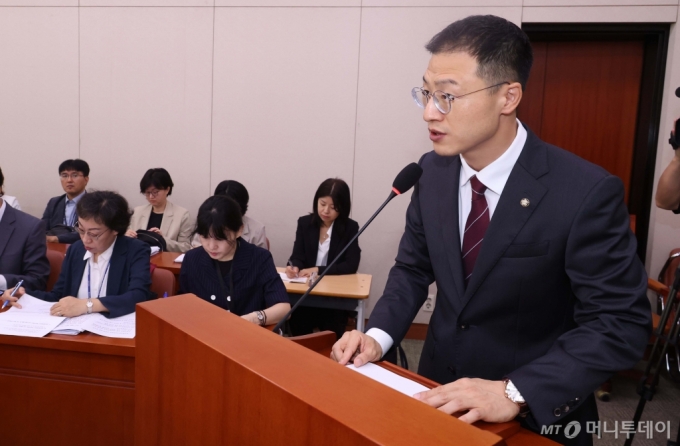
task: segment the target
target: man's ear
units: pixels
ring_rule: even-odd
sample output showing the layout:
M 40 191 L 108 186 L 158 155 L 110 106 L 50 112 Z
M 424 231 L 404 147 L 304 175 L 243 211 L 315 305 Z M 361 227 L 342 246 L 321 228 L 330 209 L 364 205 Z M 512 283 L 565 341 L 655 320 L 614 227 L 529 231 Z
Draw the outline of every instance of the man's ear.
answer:
M 518 82 L 513 82 L 504 88 L 504 96 L 503 94 L 504 103 L 502 108 L 501 113 L 505 115 L 509 115 L 515 112 L 521 101 L 523 94 L 523 90 L 521 84 Z

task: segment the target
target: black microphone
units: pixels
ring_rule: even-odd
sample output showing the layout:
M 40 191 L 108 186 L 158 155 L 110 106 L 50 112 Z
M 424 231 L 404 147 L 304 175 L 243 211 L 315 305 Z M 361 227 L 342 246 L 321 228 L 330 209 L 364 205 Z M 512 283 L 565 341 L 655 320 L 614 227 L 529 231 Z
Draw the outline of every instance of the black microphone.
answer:
M 301 304 L 336 262 L 340 259 L 342 255 L 363 232 L 374 219 L 393 198 L 411 189 L 419 179 L 422 174 L 422 168 L 416 163 L 411 163 L 401 170 L 394 180 L 391 191 L 387 199 L 360 229 L 357 233 L 338 254 L 326 268 L 324 272 L 312 283 L 308 289 L 288 312 L 285 317 L 281 319 L 273 329 L 274 333 L 280 333 L 281 328 L 291 315 Z

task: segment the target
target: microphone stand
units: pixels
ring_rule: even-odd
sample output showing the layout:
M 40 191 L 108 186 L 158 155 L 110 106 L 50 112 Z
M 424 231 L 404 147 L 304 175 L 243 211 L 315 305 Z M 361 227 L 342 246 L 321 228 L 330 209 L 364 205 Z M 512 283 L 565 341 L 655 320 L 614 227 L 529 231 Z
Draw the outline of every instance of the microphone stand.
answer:
M 310 285 L 308 289 L 300 298 L 281 321 L 279 321 L 273 330 L 276 333 L 282 334 L 281 328 L 289 318 L 291 315 L 301 304 L 331 268 L 341 257 L 345 252 L 363 232 L 367 227 L 390 201 L 398 194 L 393 190 L 385 201 L 378 209 L 360 229 L 357 233 L 338 254 L 329 265 L 327 265 L 323 273 L 312 283 Z
M 675 345 L 677 350 L 678 341 L 680 316 L 678 301 L 676 296 L 680 285 L 680 264 L 675 272 L 674 280 L 668 294 L 667 304 L 662 314 L 657 328 L 654 334 L 656 338 L 644 373 L 639 383 L 637 393 L 641 396 L 633 420 L 634 429 L 623 445 L 627 446 L 631 446 L 639 422 L 645 407 L 646 401 L 651 401 L 655 393 L 658 384 L 661 364 L 667 353 L 670 346 Z M 672 311 L 675 306 L 677 308 L 672 319 L 668 335 L 663 335 Z M 676 442 L 668 441 L 668 446 L 674 446 L 680 444 L 680 429 L 678 435 L 678 439 Z

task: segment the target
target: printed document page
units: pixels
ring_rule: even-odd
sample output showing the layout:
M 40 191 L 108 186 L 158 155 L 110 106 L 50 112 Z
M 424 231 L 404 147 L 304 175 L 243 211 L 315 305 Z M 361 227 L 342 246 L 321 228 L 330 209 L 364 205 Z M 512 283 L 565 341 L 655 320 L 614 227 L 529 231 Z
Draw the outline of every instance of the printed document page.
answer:
M 429 390 L 428 388 L 407 378 L 402 377 L 390 371 L 372 363 L 369 363 L 357 368 L 352 364 L 348 364 L 346 367 L 364 375 L 389 387 L 411 397 L 417 393 Z

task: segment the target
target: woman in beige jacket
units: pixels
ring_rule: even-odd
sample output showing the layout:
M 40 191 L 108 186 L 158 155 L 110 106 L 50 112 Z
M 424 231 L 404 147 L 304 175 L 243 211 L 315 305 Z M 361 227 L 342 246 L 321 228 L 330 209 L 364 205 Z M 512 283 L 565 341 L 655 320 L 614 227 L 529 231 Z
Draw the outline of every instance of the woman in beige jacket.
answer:
M 157 233 L 165 239 L 168 252 L 185 252 L 192 248 L 190 242 L 191 234 L 194 228 L 194 223 L 187 210 L 170 202 L 167 198 L 171 193 L 174 185 L 168 172 L 162 168 L 154 168 L 147 171 L 140 182 L 140 190 L 150 204 L 135 207 L 129 228 L 125 235 L 134 238 L 138 237 L 136 231 L 143 229 Z

